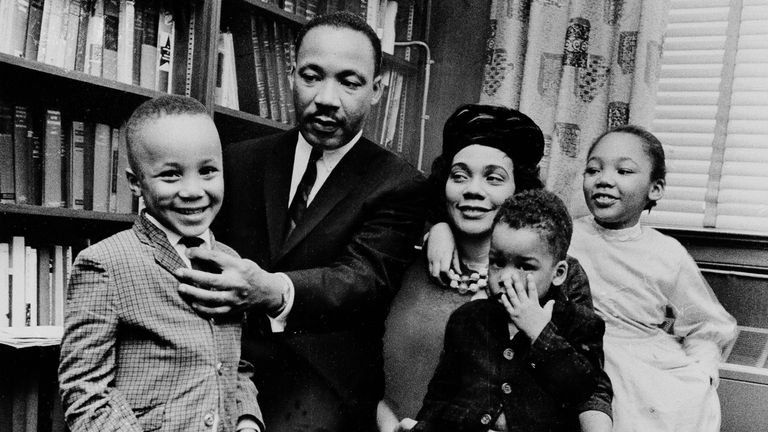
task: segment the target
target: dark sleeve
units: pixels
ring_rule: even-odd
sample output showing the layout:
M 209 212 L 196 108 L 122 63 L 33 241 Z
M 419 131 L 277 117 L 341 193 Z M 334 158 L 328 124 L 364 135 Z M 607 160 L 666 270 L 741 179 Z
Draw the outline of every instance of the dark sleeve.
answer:
M 288 320 L 288 328 L 317 328 L 319 323 L 325 323 L 332 327 L 347 327 L 371 320 L 371 316 L 378 316 L 383 313 L 400 284 L 403 273 L 414 257 L 415 251 L 414 246 L 419 243 L 422 236 L 425 216 L 425 183 L 422 176 L 410 167 L 399 172 L 400 181 L 390 182 L 391 186 L 369 197 L 363 208 L 360 220 L 343 252 L 328 266 L 285 272 L 294 284 L 296 300 Z
M 444 349 L 434 375 L 430 382 L 421 408 L 416 418 L 418 422 L 411 431 L 415 432 L 424 431 L 484 432 L 488 430 L 488 425 L 484 425 L 477 421 L 483 405 L 477 398 L 477 394 L 488 394 L 490 386 L 488 380 L 494 367 L 489 358 L 483 353 L 501 351 L 504 339 L 508 339 L 508 333 L 503 312 L 493 314 L 493 306 L 488 301 L 478 300 L 467 303 L 452 313 L 447 324 L 444 341 Z
M 595 377 L 596 383 L 595 388 L 588 399 L 576 405 L 576 411 L 581 412 L 593 410 L 600 411 L 612 418 L 612 411 L 611 407 L 613 395 L 610 379 L 604 370 L 604 356 L 602 338 L 604 331 L 604 324 L 599 317 L 595 317 L 603 324 L 602 329 L 598 329 L 600 338 L 591 338 L 591 343 L 586 345 L 589 349 L 588 358 L 595 368 Z M 593 310 L 593 304 L 587 275 L 578 261 L 570 255 L 567 259 L 569 266 L 568 275 L 562 287 L 563 293 L 571 303 L 580 306 L 589 310 Z

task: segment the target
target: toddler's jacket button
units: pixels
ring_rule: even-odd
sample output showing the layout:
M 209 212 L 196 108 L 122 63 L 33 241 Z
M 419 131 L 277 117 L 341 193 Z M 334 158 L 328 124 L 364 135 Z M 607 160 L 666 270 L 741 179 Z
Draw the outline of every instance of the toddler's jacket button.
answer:
M 489 425 L 492 419 L 491 415 L 486 413 L 481 417 L 480 422 L 484 425 Z
M 512 359 L 514 356 L 514 351 L 510 348 L 506 348 L 503 352 L 503 357 L 507 360 L 512 360 Z

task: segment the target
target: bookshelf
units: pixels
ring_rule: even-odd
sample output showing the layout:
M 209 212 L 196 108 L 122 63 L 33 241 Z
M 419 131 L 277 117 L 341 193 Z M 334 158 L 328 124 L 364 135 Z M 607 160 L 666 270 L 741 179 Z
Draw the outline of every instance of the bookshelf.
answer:
M 49 250 L 37 256 L 53 256 L 56 247 L 63 251 L 65 263 L 87 246 L 133 225 L 135 205 L 120 172 L 126 167 L 123 124 L 130 114 L 141 102 L 168 92 L 193 96 L 209 108 L 224 143 L 271 134 L 292 128 L 295 118 L 288 114 L 292 99 L 285 77 L 293 54 L 293 34 L 313 15 L 344 8 L 365 16 L 376 0 L 69 0 L 0 0 L 0 171 L 0 242 L 11 248 L 14 240 L 21 237 L 27 249 Z M 0 430 L 65 431 L 56 383 L 57 345 L 17 348 L 0 343 Z M 385 96 L 369 117 L 365 134 L 375 142 L 389 141 L 384 145 L 415 165 L 418 151 L 418 133 L 423 85 L 423 54 L 399 47 L 384 57 Z M 217 87 L 220 83 L 221 32 L 230 32 L 235 42 L 250 40 L 252 20 L 263 24 L 264 35 L 275 51 L 266 79 L 273 80 L 274 115 L 259 111 L 255 83 L 246 76 L 254 66 L 233 55 L 240 106 L 217 103 Z M 429 0 L 401 0 L 396 40 L 425 40 L 423 21 L 429 15 Z M 61 172 L 48 165 L 46 145 L 49 141 L 61 146 L 61 153 L 56 153 Z M 52 182 L 61 202 L 45 205 L 46 182 Z M 58 138 L 47 136 L 53 113 L 57 114 Z M 8 172 L 26 171 L 8 192 Z M 98 144 L 107 145 L 108 159 L 98 159 Z M 163 16 L 174 23 L 172 30 L 162 28 Z M 14 34 L 23 28 L 27 34 L 23 44 Z M 16 168 L 16 154 L 22 154 L 24 168 Z M 409 21 L 413 27 L 404 37 L 400 31 Z M 17 20 L 26 12 L 25 25 Z M 15 150 L 23 142 L 24 154 Z M 17 136 L 17 126 L 27 134 Z M 45 39 L 42 27 L 50 33 Z M 382 10 L 388 1 L 381 0 Z

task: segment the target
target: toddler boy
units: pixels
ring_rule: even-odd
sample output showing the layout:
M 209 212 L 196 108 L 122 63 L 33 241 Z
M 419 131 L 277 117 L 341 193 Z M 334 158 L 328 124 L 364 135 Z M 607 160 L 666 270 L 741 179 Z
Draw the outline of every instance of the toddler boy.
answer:
M 579 431 L 578 413 L 605 375 L 601 368 L 604 324 L 588 305 L 573 302 L 562 287 L 568 271 L 566 256 L 572 232 L 571 219 L 562 201 L 553 194 L 542 190 L 531 190 L 513 196 L 502 205 L 494 220 L 489 260 L 489 283 L 492 298 L 465 303 L 452 314 L 447 325 L 443 353 L 415 424 L 409 419 L 402 420 L 400 428 L 415 431 L 501 431 L 514 430 L 537 431 Z
M 215 125 L 202 104 L 188 97 L 169 95 L 147 101 L 138 107 L 127 122 L 127 145 L 130 168 L 127 172 L 132 194 L 143 199 L 145 207 L 131 229 L 120 232 L 82 251 L 76 259 L 68 288 L 59 377 L 67 425 L 73 431 L 141 431 L 145 430 L 224 431 L 264 431 L 255 387 L 249 378 L 250 365 L 240 362 L 241 314 L 223 319 L 208 319 L 197 314 L 178 294 L 179 281 L 172 275 L 177 268 L 196 265 L 185 256 L 186 247 L 201 247 L 236 256 L 232 249 L 215 241 L 209 227 L 220 208 L 224 190 L 221 145 Z

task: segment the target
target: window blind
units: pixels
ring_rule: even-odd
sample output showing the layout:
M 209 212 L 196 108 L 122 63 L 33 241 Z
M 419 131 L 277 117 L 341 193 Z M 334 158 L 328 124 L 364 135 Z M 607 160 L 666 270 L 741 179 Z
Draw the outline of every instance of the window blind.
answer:
M 650 128 L 664 144 L 668 170 L 666 194 L 657 207 L 643 217 L 646 224 L 768 234 L 768 0 L 672 0 L 668 27 L 665 34 L 655 117 Z

